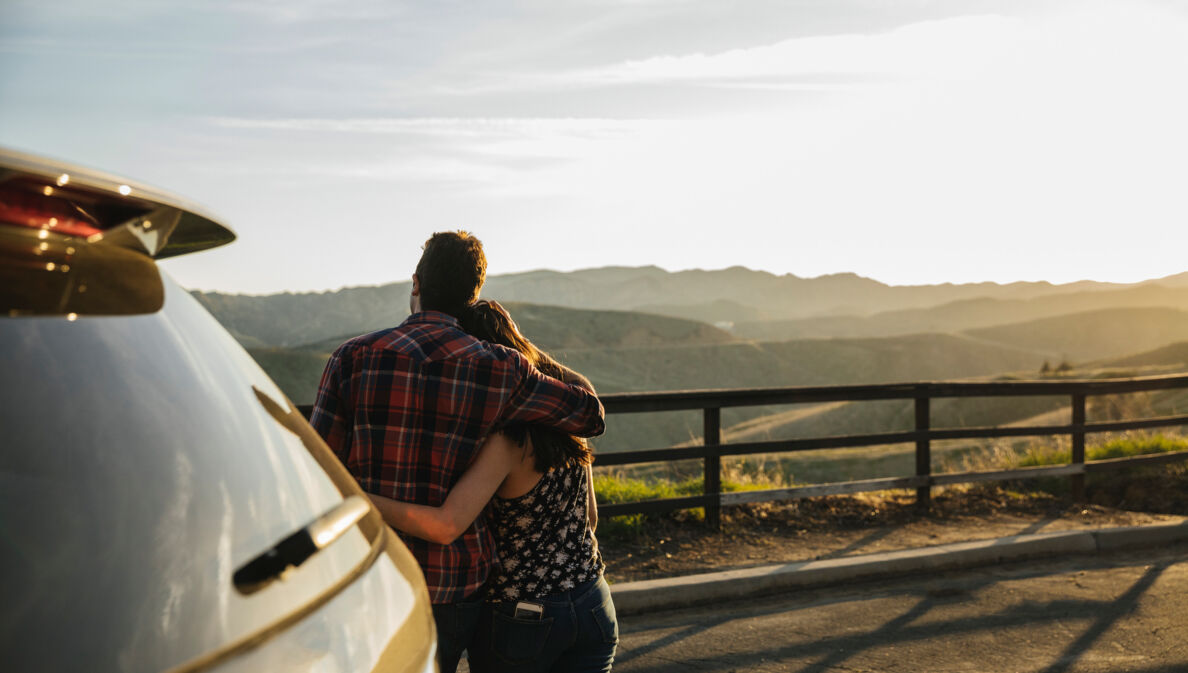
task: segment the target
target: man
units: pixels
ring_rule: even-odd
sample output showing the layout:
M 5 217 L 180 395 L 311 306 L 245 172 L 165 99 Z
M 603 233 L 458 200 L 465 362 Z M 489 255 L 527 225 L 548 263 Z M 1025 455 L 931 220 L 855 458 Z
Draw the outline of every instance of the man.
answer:
M 493 429 L 512 421 L 545 424 L 578 436 L 595 436 L 604 430 L 603 409 L 594 392 L 542 375 L 519 352 L 474 339 L 460 329 L 457 316 L 476 300 L 485 279 L 486 259 L 479 241 L 466 232 L 435 233 L 426 244 L 412 280 L 410 315 L 401 325 L 351 339 L 338 348 L 326 366 L 310 422 L 366 491 L 398 500 L 439 506 L 471 461 L 482 440 Z M 424 571 L 439 633 L 438 658 L 442 673 L 453 673 L 472 636 L 482 596 L 481 588 L 494 562 L 494 542 L 482 516 L 453 543 L 441 545 L 402 535 Z

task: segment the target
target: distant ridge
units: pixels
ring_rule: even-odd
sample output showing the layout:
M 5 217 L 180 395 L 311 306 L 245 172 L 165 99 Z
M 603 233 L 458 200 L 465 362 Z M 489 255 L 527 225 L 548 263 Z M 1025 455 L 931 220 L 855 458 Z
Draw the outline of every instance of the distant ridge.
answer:
M 1077 362 L 1123 356 L 1129 353 L 1141 352 L 1184 340 L 1188 335 L 1188 312 L 1169 308 L 1113 308 L 1066 315 L 1012 324 L 966 331 L 964 335 L 983 341 L 1044 354 L 1054 358 L 1065 358 Z
M 801 338 L 805 336 L 873 336 L 929 331 L 946 331 L 981 326 L 967 322 L 921 329 L 917 326 L 886 328 L 888 312 L 931 309 L 944 304 L 973 300 L 1026 301 L 1042 297 L 1142 288 L 1143 284 L 1124 285 L 1086 281 L 1062 285 L 1040 282 L 956 284 L 891 286 L 853 274 L 835 274 L 812 279 L 735 267 L 719 270 L 666 271 L 654 266 L 637 267 L 606 267 L 567 272 L 540 270 L 489 277 L 482 296 L 501 300 L 591 310 L 622 310 L 648 312 L 710 323 L 730 323 L 833 318 L 846 327 L 836 332 L 815 327 L 809 334 L 794 329 L 787 335 L 746 333 L 751 338 Z M 195 291 L 195 296 L 237 335 L 258 345 L 292 346 L 350 333 L 361 333 L 400 322 L 407 313 L 409 281 L 377 286 L 347 288 L 331 292 L 243 295 Z M 1188 288 L 1188 273 L 1167 279 L 1175 288 Z M 877 317 L 874 329 L 859 326 L 869 317 Z
M 668 272 L 656 267 L 617 267 L 570 272 L 537 271 L 489 278 L 484 294 L 499 299 L 585 308 L 610 308 L 641 310 L 713 322 L 734 320 L 749 308 L 759 320 L 787 319 L 847 315 L 863 316 L 889 310 L 924 308 L 958 300 L 983 297 L 1007 299 L 1023 299 L 1049 294 L 1122 288 L 1122 285 L 1086 281 L 1058 286 L 1045 282 L 1021 282 L 1002 285 L 993 283 L 892 286 L 853 274 L 835 274 L 812 278 L 775 274 L 738 267 L 712 271 L 696 270 Z M 714 313 L 713 306 L 725 308 L 725 313 Z
M 837 316 L 776 321 L 751 320 L 736 322 L 733 332 L 740 337 L 764 340 L 835 337 L 880 337 L 927 332 L 954 332 L 1109 308 L 1170 308 L 1188 310 L 1188 286 L 1170 287 L 1159 284 L 1144 284 L 1120 289 L 1075 292 L 1039 296 L 1027 299 L 1007 299 L 984 297 L 956 301 L 933 307 L 882 312 L 867 316 Z
M 727 332 L 704 323 L 676 318 L 621 311 L 587 311 L 559 307 L 508 302 L 503 304 L 513 317 L 522 332 L 544 351 L 627 348 L 646 346 L 668 346 L 709 345 L 735 342 L 736 338 Z M 363 332 L 351 332 L 296 346 L 299 350 L 330 354 L 339 344 Z M 381 324 L 364 331 L 374 331 L 391 325 Z
M 1114 359 L 1104 363 L 1103 366 L 1116 367 L 1159 367 L 1188 366 L 1188 341 L 1174 343 L 1156 349 L 1121 358 Z

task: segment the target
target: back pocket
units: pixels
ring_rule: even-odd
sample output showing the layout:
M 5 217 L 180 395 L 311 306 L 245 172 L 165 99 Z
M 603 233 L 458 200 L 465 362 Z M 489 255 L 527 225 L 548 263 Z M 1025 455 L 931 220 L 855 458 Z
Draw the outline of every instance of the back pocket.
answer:
M 608 596 L 607 600 L 602 604 L 592 609 L 591 614 L 594 620 L 602 634 L 603 642 L 609 644 L 617 644 L 619 640 L 619 632 L 615 607 L 613 602 Z
M 491 647 L 496 659 L 514 665 L 528 664 L 539 659 L 543 651 L 553 623 L 553 618 L 543 618 L 539 620 L 525 620 L 494 612 L 492 616 L 492 640 Z

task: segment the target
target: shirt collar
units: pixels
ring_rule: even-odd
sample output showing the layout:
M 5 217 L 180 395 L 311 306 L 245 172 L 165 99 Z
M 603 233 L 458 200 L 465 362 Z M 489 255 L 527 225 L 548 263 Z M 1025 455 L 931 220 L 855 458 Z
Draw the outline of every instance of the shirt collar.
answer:
M 458 318 L 443 312 L 431 310 L 427 310 L 412 314 L 406 319 L 405 323 L 419 323 L 442 324 L 460 328 Z

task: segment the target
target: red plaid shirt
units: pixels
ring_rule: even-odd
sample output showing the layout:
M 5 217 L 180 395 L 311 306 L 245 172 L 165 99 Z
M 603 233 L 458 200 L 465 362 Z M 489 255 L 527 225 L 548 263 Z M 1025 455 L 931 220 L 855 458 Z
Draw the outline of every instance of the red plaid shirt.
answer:
M 454 317 L 436 311 L 413 314 L 402 325 L 351 339 L 339 347 L 326 366 L 310 422 L 366 491 L 398 500 L 440 506 L 473 458 L 482 439 L 495 427 L 512 420 L 549 425 L 578 436 L 594 436 L 604 431 L 603 407 L 594 394 L 541 374 L 517 351 L 478 340 L 462 331 Z M 447 546 L 401 535 L 423 568 L 433 604 L 458 602 L 474 593 L 485 582 L 494 561 L 494 543 L 482 515 L 459 538 Z

